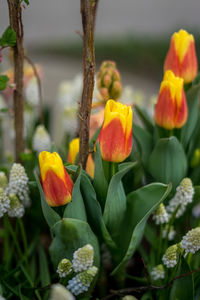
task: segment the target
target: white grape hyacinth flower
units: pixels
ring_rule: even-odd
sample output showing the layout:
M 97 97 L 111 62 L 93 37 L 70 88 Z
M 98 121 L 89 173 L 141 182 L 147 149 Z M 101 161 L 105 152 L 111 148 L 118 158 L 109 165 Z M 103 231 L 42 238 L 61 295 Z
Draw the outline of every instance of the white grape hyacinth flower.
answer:
M 48 132 L 43 125 L 38 125 L 33 136 L 33 150 L 39 153 L 43 151 L 50 151 L 51 147 L 51 140 L 50 136 Z
M 197 252 L 200 248 L 200 227 L 195 227 L 197 228 L 192 229 L 183 237 L 181 242 L 181 246 L 185 251 L 185 255 L 187 255 L 189 253 L 193 253 L 193 254 Z
M 53 284 L 51 288 L 51 291 L 49 300 L 75 300 L 75 298 L 71 293 L 70 291 L 66 289 L 63 285 L 59 284 Z
M 60 278 L 66 277 L 72 270 L 72 265 L 71 261 L 65 258 L 61 260 L 58 265 L 57 269 L 57 273 L 58 273 Z
M 177 210 L 176 214 L 176 218 L 180 217 L 185 211 L 187 205 L 193 201 L 194 190 L 191 179 L 189 178 L 184 178 L 176 189 L 176 193 L 174 197 L 170 200 L 168 205 L 166 208 L 167 212 L 171 215 Z
M 167 249 L 165 253 L 162 258 L 163 264 L 168 268 L 173 268 L 178 262 L 179 255 L 180 253 L 179 246 L 176 244 L 173 245 L 168 248 Z
M 23 205 L 15 194 L 11 193 L 10 195 L 9 193 L 10 206 L 8 210 L 8 216 L 14 218 L 22 218 L 25 212 L 24 206 Z
M 74 252 L 73 256 L 72 265 L 73 263 L 73 268 L 75 272 L 80 272 L 86 270 L 93 265 L 94 255 L 94 250 L 92 246 L 93 245 L 88 244 L 80 248 Z
M 89 268 L 89 269 L 78 274 L 70 280 L 69 281 L 67 287 L 75 296 L 85 292 L 88 291 L 89 288 L 92 282 L 98 271 L 98 270 L 99 269 L 94 266 L 93 266 Z
M 164 279 L 165 275 L 165 273 L 164 268 L 162 264 L 160 264 L 156 266 L 152 269 L 151 274 L 152 279 L 156 281 L 160 279 Z
M 0 218 L 4 216 L 3 215 L 7 212 L 10 207 L 10 201 L 8 197 L 5 193 L 3 189 L 1 187 L 0 190 Z
M 163 203 L 161 203 L 156 210 L 153 215 L 153 220 L 155 221 L 156 225 L 158 225 L 166 223 L 169 221 L 169 216 L 167 212 Z

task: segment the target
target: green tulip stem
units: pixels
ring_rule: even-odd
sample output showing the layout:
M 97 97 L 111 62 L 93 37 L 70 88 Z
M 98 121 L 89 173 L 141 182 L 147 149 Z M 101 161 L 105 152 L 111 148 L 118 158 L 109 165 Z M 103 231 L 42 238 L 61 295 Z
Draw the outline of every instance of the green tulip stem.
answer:
M 190 268 L 191 266 L 191 262 L 193 254 L 191 253 L 189 253 L 187 258 L 187 262 L 189 266 Z

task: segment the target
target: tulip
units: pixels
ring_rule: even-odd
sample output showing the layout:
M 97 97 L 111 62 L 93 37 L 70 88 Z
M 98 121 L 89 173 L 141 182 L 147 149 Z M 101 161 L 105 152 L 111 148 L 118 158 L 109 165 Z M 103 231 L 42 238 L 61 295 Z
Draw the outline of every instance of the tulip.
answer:
M 132 147 L 132 111 L 131 106 L 124 105 L 113 100 L 108 100 L 105 107 L 104 121 L 98 139 L 100 146 L 101 153 L 102 157 L 105 161 L 116 162 L 121 162 L 125 160 L 129 155 L 131 151 Z
M 47 203 L 51 206 L 59 206 L 64 205 L 71 201 L 71 196 L 73 187 L 73 183 L 69 175 L 65 169 L 61 158 L 58 153 L 54 152 L 55 153 L 46 152 L 48 151 L 44 151 L 39 154 L 39 160 L 41 177 L 41 181 L 44 193 Z
M 157 102 L 155 109 L 154 118 L 155 121 L 159 126 L 169 130 L 176 128 L 181 128 L 185 124 L 187 120 L 188 112 L 186 98 L 183 86 L 183 79 L 175 76 L 173 72 L 169 70 L 165 72 L 163 80 L 161 84 Z
M 166 57 L 164 67 L 164 71 L 168 70 L 172 70 L 176 76 L 182 77 L 184 79 L 184 83 L 189 83 L 193 81 L 197 74 L 198 66 L 196 52 L 195 47 L 195 43 L 193 35 L 184 30 L 180 30 L 179 32 L 175 32 L 171 38 L 170 47 Z
M 77 155 L 79 152 L 79 138 L 75 138 L 70 142 L 69 147 L 68 157 L 67 161 L 73 164 L 75 163 Z M 93 178 L 94 176 L 94 162 L 92 156 L 92 154 L 89 154 L 86 166 L 86 170 L 89 175 Z

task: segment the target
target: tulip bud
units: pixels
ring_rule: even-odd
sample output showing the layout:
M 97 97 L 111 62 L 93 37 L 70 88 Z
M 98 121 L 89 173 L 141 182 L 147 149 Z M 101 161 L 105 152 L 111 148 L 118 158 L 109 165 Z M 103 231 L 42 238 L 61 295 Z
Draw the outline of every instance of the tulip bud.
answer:
M 62 285 L 58 283 L 59 284 L 53 284 L 51 288 L 51 291 L 49 300 L 75 300 L 74 296 Z
M 69 149 L 67 161 L 73 164 L 75 164 L 76 158 L 79 152 L 79 138 L 76 138 L 72 140 L 69 145 Z M 94 176 L 94 162 L 91 154 L 89 154 L 86 166 L 86 170 L 89 175 L 93 178 Z
M 193 168 L 199 165 L 200 163 L 200 149 L 196 149 L 192 157 L 190 164 L 191 167 Z
M 55 153 L 46 152 L 48 151 L 44 151 L 39 154 L 39 160 L 41 177 L 41 181 L 44 193 L 47 203 L 51 206 L 59 206 L 64 205 L 71 201 L 71 196 L 73 187 L 73 183 L 69 175 L 65 169 L 61 158 L 58 153 L 54 152 Z
M 120 75 L 117 69 L 116 70 L 116 66 L 115 62 L 111 61 L 104 61 L 101 65 L 99 71 L 97 75 L 97 85 L 101 95 L 104 101 L 106 101 L 111 98 L 115 100 L 117 100 L 121 97 L 122 87 Z
M 104 120 L 102 128 L 99 135 L 98 140 L 99 141 L 102 158 L 107 161 L 114 162 L 121 162 L 125 160 L 130 154 L 132 147 L 132 110 L 130 106 L 124 105 L 113 100 L 109 100 L 106 104 L 105 109 Z
M 169 130 L 176 128 L 180 128 L 187 122 L 188 112 L 186 98 L 183 86 L 183 79 L 175 76 L 172 71 L 169 70 L 165 72 L 163 80 L 161 84 L 157 102 L 155 109 L 154 118 L 155 121 L 159 126 Z
M 176 76 L 182 77 L 184 79 L 184 83 L 188 83 L 192 81 L 193 81 L 197 74 L 198 67 L 197 56 L 196 57 L 195 43 L 193 35 L 184 30 L 180 30 L 179 32 L 175 32 L 171 38 L 170 47 L 166 57 L 164 67 L 164 71 L 168 70 L 172 70 Z

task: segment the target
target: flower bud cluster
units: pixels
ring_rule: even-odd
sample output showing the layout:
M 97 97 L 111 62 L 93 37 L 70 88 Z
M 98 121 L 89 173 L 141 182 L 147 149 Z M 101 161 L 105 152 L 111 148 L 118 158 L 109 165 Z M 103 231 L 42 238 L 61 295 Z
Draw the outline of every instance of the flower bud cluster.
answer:
M 168 268 L 172 268 L 176 265 L 178 261 L 179 255 L 181 252 L 180 246 L 177 244 L 175 244 L 173 245 L 168 248 L 167 249 L 165 253 L 162 258 L 163 264 Z
M 122 87 L 120 75 L 116 67 L 116 63 L 112 61 L 104 61 L 101 65 L 99 71 L 97 75 L 97 85 L 101 95 L 104 101 L 108 101 L 106 100 L 111 99 L 117 100 L 121 97 Z
M 65 258 L 61 260 L 59 264 L 57 269 L 57 273 L 58 273 L 60 278 L 65 277 L 73 272 L 77 274 L 70 279 L 66 288 L 70 291 L 75 295 L 78 295 L 82 293 L 87 291 L 91 284 L 99 269 L 94 266 L 93 267 L 94 254 L 94 250 L 92 246 L 88 244 L 76 250 L 73 254 L 73 258 L 72 262 L 69 260 Z
M 200 227 L 196 227 L 188 232 L 182 239 L 181 243 L 181 247 L 185 250 L 185 254 L 192 253 L 194 254 L 196 252 L 200 249 Z

